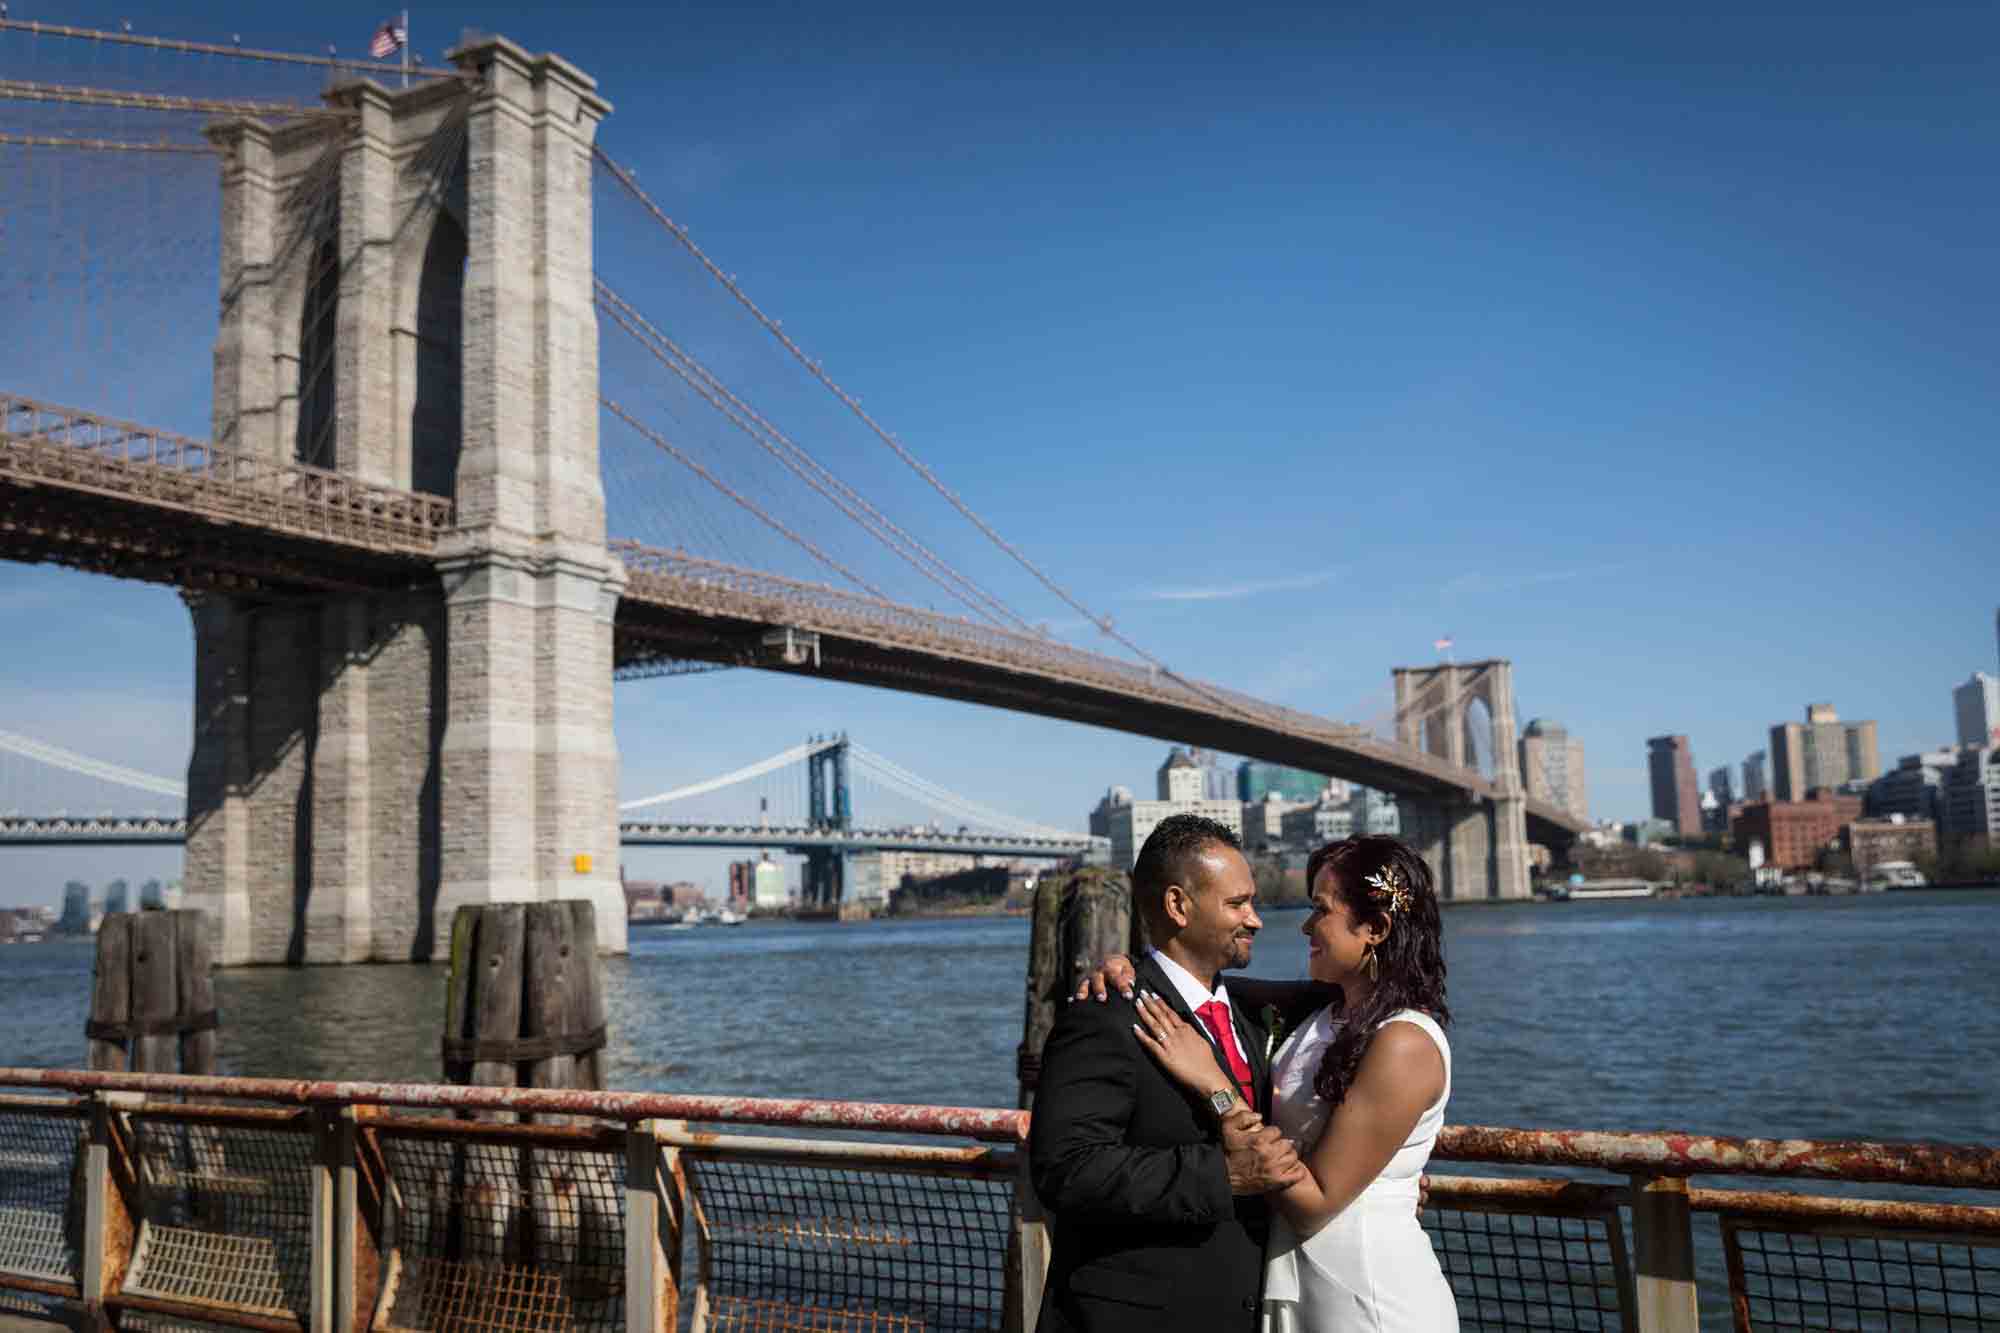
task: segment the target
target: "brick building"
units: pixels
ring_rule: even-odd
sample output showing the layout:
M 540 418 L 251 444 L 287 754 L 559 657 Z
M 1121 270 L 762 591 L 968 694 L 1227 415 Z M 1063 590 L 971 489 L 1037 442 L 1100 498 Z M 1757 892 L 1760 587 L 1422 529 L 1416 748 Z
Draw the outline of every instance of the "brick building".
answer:
M 1821 852 L 1840 838 L 1843 827 L 1861 818 L 1862 798 L 1817 790 L 1809 800 L 1795 802 L 1773 801 L 1753 803 L 1743 807 L 1732 822 L 1731 833 L 1736 848 L 1746 851 L 1753 840 L 1761 844 L 1765 852 L 1765 864 L 1783 870 L 1800 870 L 1812 868 Z

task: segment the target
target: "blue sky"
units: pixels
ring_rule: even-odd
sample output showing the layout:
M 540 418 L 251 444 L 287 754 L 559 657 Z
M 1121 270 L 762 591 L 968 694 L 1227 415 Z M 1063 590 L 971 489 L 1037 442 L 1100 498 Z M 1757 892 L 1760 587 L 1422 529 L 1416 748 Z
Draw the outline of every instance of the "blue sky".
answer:
M 1644 738 L 1686 732 L 1700 770 L 1738 761 L 1813 699 L 1879 722 L 1885 758 L 1951 738 L 1950 686 L 1995 662 L 1992 532 L 2000 309 L 2000 188 L 1993 179 L 2000 16 L 1990 7 L 1312 7 L 804 7 L 426 7 L 411 17 L 426 59 L 472 26 L 562 53 L 597 77 L 615 107 L 600 141 L 829 368 L 1004 532 L 1176 668 L 1337 717 L 1364 718 L 1386 707 L 1388 672 L 1450 633 L 1460 655 L 1512 658 L 1522 716 L 1558 717 L 1586 744 L 1595 815 L 1645 815 Z M 1145 785 L 1164 748 L 1151 740 L 859 688 L 733 672 L 619 687 L 628 795 L 719 772 L 833 727 L 976 799 L 1045 822 L 1076 825 L 1105 785 Z M 192 647 L 172 592 L 22 566 L 0 566 L 0 640 L 10 645 L 0 725 L 160 773 L 185 766 Z M 13 15 L 290 49 L 358 49 L 385 12 L 363 5 L 182 4 L 171 9 L 15 2 Z M 1014 597 L 1025 582 L 860 437 L 828 428 L 827 454 L 966 569 Z M 212 327 L 188 327 L 111 386 L 119 411 L 200 431 Z M 0 899 L 52 901 L 62 878 L 174 872 L 166 854 L 8 853 Z M 642 496 L 648 537 L 730 526 L 664 473 Z M 0 384 L 56 396 L 90 392 L 34 348 L 0 350 Z M 651 296 L 654 235 L 600 230 L 600 267 Z M 1060 606 L 1019 593 L 1021 608 L 1087 645 Z M 704 873 L 708 863 L 646 855 L 636 873 Z M 744 382 L 793 401 L 768 363 Z

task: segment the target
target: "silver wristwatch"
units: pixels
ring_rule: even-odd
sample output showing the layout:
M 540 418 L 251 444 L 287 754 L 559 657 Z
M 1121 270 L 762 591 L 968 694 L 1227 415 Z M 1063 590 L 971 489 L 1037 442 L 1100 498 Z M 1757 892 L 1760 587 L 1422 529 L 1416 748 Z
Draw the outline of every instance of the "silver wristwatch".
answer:
M 1219 1089 L 1206 1094 L 1206 1100 L 1216 1114 L 1219 1120 L 1226 1117 L 1237 1101 L 1238 1097 L 1235 1089 Z

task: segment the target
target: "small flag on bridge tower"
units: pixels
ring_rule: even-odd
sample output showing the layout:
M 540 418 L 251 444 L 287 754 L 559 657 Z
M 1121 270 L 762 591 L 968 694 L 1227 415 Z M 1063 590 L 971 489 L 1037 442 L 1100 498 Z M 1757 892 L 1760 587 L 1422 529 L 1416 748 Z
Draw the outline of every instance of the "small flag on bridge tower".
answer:
M 1454 642 L 1452 638 L 1448 635 L 1435 640 L 1434 645 L 1435 650 L 1441 653 L 1447 653 L 1452 649 Z
M 402 17 L 384 22 L 375 33 L 371 41 L 369 50 L 371 58 L 384 59 L 407 47 L 407 17 Z

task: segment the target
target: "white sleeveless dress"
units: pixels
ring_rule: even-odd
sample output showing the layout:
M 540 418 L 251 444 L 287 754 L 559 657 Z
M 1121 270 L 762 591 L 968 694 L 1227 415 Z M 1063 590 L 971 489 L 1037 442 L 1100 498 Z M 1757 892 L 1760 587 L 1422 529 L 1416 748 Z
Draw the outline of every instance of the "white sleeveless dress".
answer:
M 1444 1093 L 1422 1114 L 1407 1141 L 1356 1199 L 1309 1238 L 1301 1241 L 1274 1206 L 1263 1305 L 1265 1333 L 1453 1333 L 1459 1327 L 1455 1300 L 1417 1215 L 1420 1178 L 1439 1132 L 1450 1093 L 1451 1050 L 1440 1026 L 1425 1013 L 1405 1008 L 1390 1015 L 1383 1023 L 1408 1022 L 1428 1033 L 1444 1058 Z M 1324 1133 L 1332 1109 L 1312 1092 L 1313 1078 L 1339 1027 L 1330 1008 L 1321 1010 L 1282 1044 L 1272 1063 L 1273 1122 L 1304 1158 Z

